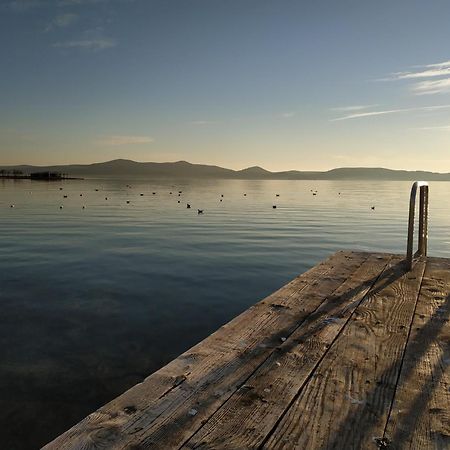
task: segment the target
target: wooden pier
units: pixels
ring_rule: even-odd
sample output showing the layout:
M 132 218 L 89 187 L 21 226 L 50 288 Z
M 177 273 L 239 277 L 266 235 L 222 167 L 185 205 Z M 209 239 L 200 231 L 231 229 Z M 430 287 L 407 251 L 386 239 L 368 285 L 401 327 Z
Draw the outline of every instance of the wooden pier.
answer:
M 252 448 L 277 449 L 450 449 L 450 259 L 420 257 L 410 269 L 404 256 L 344 251 L 335 254 L 252 307 L 139 384 L 90 415 L 44 448 L 48 450 L 79 449 L 248 449 Z

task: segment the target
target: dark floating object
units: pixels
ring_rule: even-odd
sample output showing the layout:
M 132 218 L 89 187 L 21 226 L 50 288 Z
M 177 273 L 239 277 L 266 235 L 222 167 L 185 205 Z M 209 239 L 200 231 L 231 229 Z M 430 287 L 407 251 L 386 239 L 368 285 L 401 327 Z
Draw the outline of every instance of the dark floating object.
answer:
M 156 192 L 152 192 L 153 195 L 156 195 Z
M 62 204 L 60 207 L 61 211 L 63 208 Z
M 128 204 L 131 202 L 128 200 L 125 202 Z
M 187 209 L 190 209 L 191 207 L 191 205 L 189 204 L 187 204 Z
M 84 194 L 80 194 L 80 197 L 84 196 L 82 195 Z
M 276 209 L 278 207 L 275 205 L 273 205 L 273 209 Z
M 276 193 L 276 197 L 279 197 L 281 195 L 277 194 Z
M 198 209 L 198 214 L 203 214 L 203 210 Z
M 68 198 L 68 196 L 66 195 L 62 196 L 65 198 Z
M 172 192 L 169 192 L 169 194 L 172 194 Z
M 140 196 L 144 196 L 144 194 L 142 193 L 140 193 Z
M 16 205 L 12 204 L 11 203 L 10 208 L 14 208 L 15 206 Z
M 183 191 L 178 191 L 179 194 L 183 193 L 181 192 Z
M 221 202 L 224 200 L 220 199 L 220 203 Z
M 247 196 L 246 192 L 245 194 L 244 192 L 244 196 Z
M 181 195 L 182 194 L 178 194 L 179 198 Z
M 224 196 L 222 193 L 221 195 L 222 199 Z
M 83 211 L 85 209 L 87 208 L 84 206 L 82 206 Z
M 100 191 L 98 190 L 100 189 L 95 189 L 96 192 Z
M 313 196 L 316 196 L 318 194 L 315 192 L 313 192 Z
M 374 210 L 375 210 L 375 206 L 372 206 L 371 209 Z
M 178 203 L 181 203 L 180 199 L 179 201 L 178 199 Z
M 105 200 L 108 200 L 108 197 L 105 197 Z
M 341 192 L 339 192 L 338 195 L 341 195 Z
M 61 188 L 60 186 L 59 190 L 63 190 L 62 186 Z

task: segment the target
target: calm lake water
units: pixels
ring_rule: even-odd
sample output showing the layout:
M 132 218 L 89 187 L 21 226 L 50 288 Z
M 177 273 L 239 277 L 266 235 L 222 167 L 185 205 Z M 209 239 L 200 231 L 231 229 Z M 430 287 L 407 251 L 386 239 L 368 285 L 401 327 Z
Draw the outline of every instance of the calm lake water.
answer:
M 385 251 L 403 253 L 405 249 L 410 182 L 305 181 L 165 180 L 92 179 L 60 182 L 0 181 L 1 241 L 0 277 L 0 426 L 4 448 L 8 450 L 38 448 L 91 412 L 145 377 L 208 335 L 224 323 L 336 250 L 347 249 Z M 450 183 L 441 182 L 430 185 L 430 231 L 429 254 L 450 257 Z M 197 208 L 203 209 L 205 214 L 197 215 Z

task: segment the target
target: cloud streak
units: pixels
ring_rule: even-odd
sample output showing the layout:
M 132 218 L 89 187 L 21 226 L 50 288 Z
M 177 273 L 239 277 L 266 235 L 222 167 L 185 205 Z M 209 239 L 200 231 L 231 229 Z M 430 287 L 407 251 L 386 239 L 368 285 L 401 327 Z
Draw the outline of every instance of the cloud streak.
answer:
M 386 78 L 379 79 L 378 81 L 415 81 L 410 86 L 412 92 L 417 95 L 426 95 L 444 93 L 450 93 L 450 61 L 444 61 L 442 62 L 424 65 L 415 66 L 415 70 L 399 72 L 395 72 L 391 74 Z
M 330 108 L 331 111 L 345 112 L 360 111 L 366 109 L 372 108 L 378 106 L 377 104 L 374 104 L 370 105 L 354 105 L 350 106 L 338 107 Z
M 70 13 L 66 13 L 68 14 L 63 14 L 56 16 L 50 24 L 46 27 L 45 31 L 47 32 L 52 30 L 56 28 L 65 28 L 71 25 L 78 20 L 79 16 L 78 14 Z
M 393 73 L 389 79 L 394 80 L 401 80 L 416 79 L 437 77 L 450 75 L 450 60 L 445 62 L 423 66 L 419 66 L 420 70 L 416 71 L 402 72 Z
M 446 93 L 450 92 L 450 78 L 446 78 L 438 80 L 428 80 L 416 83 L 412 87 L 412 91 L 416 94 L 421 95 L 425 95 L 442 93 Z
M 388 115 L 392 114 L 401 113 L 411 112 L 432 111 L 444 109 L 450 109 L 450 105 L 435 105 L 431 106 L 420 107 L 408 108 L 402 108 L 387 110 L 383 110 L 366 112 L 350 114 L 340 117 L 329 120 L 331 121 L 339 121 L 355 119 L 376 116 Z

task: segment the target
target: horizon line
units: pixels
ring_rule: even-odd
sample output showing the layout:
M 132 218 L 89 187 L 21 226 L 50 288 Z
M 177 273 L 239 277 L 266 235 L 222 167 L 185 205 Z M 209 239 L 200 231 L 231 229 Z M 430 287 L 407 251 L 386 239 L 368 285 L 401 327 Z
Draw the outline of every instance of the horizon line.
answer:
M 141 164 L 171 164 L 184 163 L 195 166 L 205 166 L 214 167 L 235 172 L 238 172 L 251 169 L 260 169 L 273 174 L 288 172 L 315 173 L 317 172 L 324 173 L 335 170 L 350 169 L 372 169 L 409 172 L 423 172 L 435 174 L 449 174 L 450 172 L 441 172 L 419 169 L 396 169 L 379 166 L 342 166 L 329 169 L 306 170 L 294 169 L 290 169 L 273 171 L 257 165 L 248 166 L 241 169 L 232 169 L 215 164 L 205 163 L 193 163 L 186 160 L 164 161 L 160 162 L 156 161 L 139 161 L 123 158 L 114 158 L 116 159 L 89 163 L 70 163 L 48 164 L 28 164 L 24 163 L 18 164 L 10 164 L 4 165 L 0 163 L 0 169 L 11 168 L 16 168 L 25 166 L 38 168 L 55 167 L 80 166 L 91 166 L 101 164 L 106 164 L 120 161 Z

